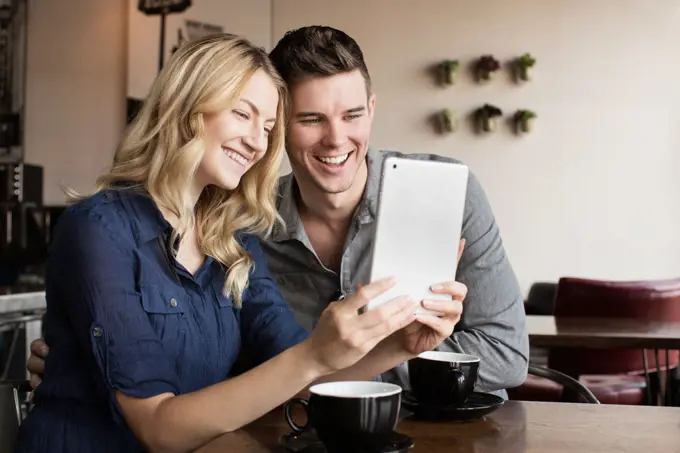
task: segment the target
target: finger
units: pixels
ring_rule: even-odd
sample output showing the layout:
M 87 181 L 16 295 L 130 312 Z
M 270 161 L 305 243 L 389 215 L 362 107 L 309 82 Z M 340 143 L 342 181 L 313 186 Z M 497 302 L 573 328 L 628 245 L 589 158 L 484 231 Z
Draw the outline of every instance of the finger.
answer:
M 458 265 L 459 264 L 466 242 L 466 241 L 464 238 L 460 240 L 459 245 L 457 260 Z
M 433 315 L 423 314 L 418 314 L 416 317 L 416 321 L 431 328 L 431 329 L 437 333 L 437 335 L 443 337 L 442 339 L 451 336 L 454 330 L 455 323 L 450 320 L 446 318 L 441 318 Z
M 463 306 L 461 301 L 457 300 L 450 301 L 432 300 L 424 300 L 422 305 L 426 309 L 443 314 L 444 316 L 452 319 L 456 319 L 460 317 L 463 311 Z
M 401 306 L 399 310 L 390 314 L 379 322 L 375 324 L 371 328 L 364 330 L 366 337 L 372 341 L 379 342 L 391 335 L 395 332 L 407 326 L 416 320 L 416 309 L 419 304 L 417 303 L 408 303 L 408 304 Z
M 385 324 L 394 317 L 399 315 L 404 310 L 409 310 L 414 314 L 419 305 L 418 302 L 407 296 L 399 296 L 384 303 L 374 310 L 363 313 L 359 318 L 358 326 L 362 329 L 371 329 L 377 326 Z
M 468 291 L 466 285 L 462 283 L 454 281 L 445 282 L 437 283 L 431 286 L 431 290 L 433 293 L 450 295 L 454 300 L 463 300 L 466 296 Z
M 41 382 L 41 378 L 37 375 L 31 374 L 30 377 L 30 382 L 31 388 L 35 390 L 40 384 Z
M 32 353 L 37 356 L 44 359 L 49 353 L 49 348 L 45 342 L 41 337 L 31 342 L 30 348 Z
M 349 309 L 355 311 L 367 305 L 370 301 L 393 287 L 396 283 L 395 279 L 389 276 L 388 278 L 380 279 L 370 283 L 364 286 L 360 286 L 352 297 L 346 299 L 343 305 Z
M 31 355 L 28 360 L 26 367 L 28 371 L 32 374 L 38 374 L 42 375 L 44 372 L 45 362 L 41 358 Z

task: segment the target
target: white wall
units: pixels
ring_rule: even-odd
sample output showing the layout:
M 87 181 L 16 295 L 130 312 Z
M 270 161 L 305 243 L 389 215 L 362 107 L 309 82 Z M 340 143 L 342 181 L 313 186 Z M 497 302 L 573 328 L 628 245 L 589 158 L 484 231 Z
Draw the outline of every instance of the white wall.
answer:
M 524 291 L 534 281 L 568 275 L 621 279 L 661 278 L 680 275 L 680 177 L 680 120 L 677 76 L 680 72 L 680 0 L 655 0 L 653 9 L 646 0 L 513 0 L 426 0 L 415 3 L 402 0 L 273 0 L 273 14 L 267 0 L 221 2 L 230 32 L 242 33 L 267 48 L 288 29 L 308 24 L 329 24 L 346 30 L 358 40 L 366 55 L 379 99 L 373 144 L 407 151 L 432 152 L 455 156 L 469 164 L 485 186 Z M 127 65 L 128 2 L 70 1 L 68 11 L 54 2 L 33 1 L 30 10 L 26 160 L 45 165 L 45 193 L 48 204 L 64 201 L 56 184 L 64 182 L 80 190 L 88 190 L 98 173 L 107 166 L 124 127 Z M 432 84 L 425 68 L 443 58 L 460 58 L 464 63 L 483 53 L 492 53 L 503 62 L 528 50 L 539 58 L 533 82 L 519 87 L 508 82 L 505 71 L 489 86 L 477 86 L 465 75 L 455 87 L 440 89 Z M 487 101 L 502 107 L 506 116 L 519 107 L 535 109 L 539 116 L 534 133 L 518 139 L 503 127 L 494 135 L 479 138 L 466 127 L 447 138 L 435 135 L 427 125 L 426 116 L 443 107 L 457 108 L 464 114 Z M 148 34 L 157 37 L 157 21 L 150 18 Z M 210 0 L 196 0 L 194 8 L 202 8 Z M 158 45 L 152 39 L 142 45 Z
M 63 2 L 30 0 L 29 13 L 25 161 L 45 166 L 45 204 L 63 204 L 65 197 L 58 185 L 66 184 L 80 191 L 89 191 L 98 175 L 108 167 L 125 126 L 126 100 L 129 85 L 132 96 L 145 91 L 157 68 L 160 25 L 159 17 L 147 17 L 136 13 L 137 0 L 104 1 L 96 0 L 70 0 L 66 9 Z M 169 15 L 166 26 L 166 50 L 176 42 L 176 28 L 184 18 L 216 17 L 228 32 L 247 35 L 255 44 L 269 48 L 271 41 L 270 0 L 250 0 L 247 4 L 238 0 L 195 0 L 192 8 L 185 13 Z M 138 70 L 129 72 L 132 80 L 128 82 L 128 57 Z M 128 43 L 135 48 L 128 54 Z
M 125 88 L 127 9 L 125 2 L 109 2 L 86 0 L 69 0 L 67 9 L 62 1 L 29 1 L 28 50 L 27 63 L 26 136 L 25 158 L 27 162 L 44 165 L 45 204 L 62 203 L 65 198 L 58 185 L 65 184 L 79 191 L 90 191 L 97 175 L 109 164 L 125 124 Z
M 680 276 L 680 116 L 677 77 L 680 72 L 680 0 L 655 0 L 652 8 L 647 0 L 476 0 L 429 0 L 418 2 L 383 0 L 344 0 L 340 2 L 312 0 L 276 0 L 274 10 L 274 39 L 279 39 L 286 30 L 309 24 L 327 24 L 347 31 L 363 48 L 377 94 L 377 108 L 373 138 L 374 145 L 412 152 L 430 152 L 454 156 L 466 162 L 481 179 L 495 211 L 510 257 L 525 292 L 535 280 L 554 280 L 566 274 L 598 278 L 635 279 Z M 528 51 L 538 57 L 534 81 L 522 86 L 513 85 L 504 70 L 490 85 L 478 86 L 467 73 L 456 86 L 442 89 L 433 84 L 426 68 L 442 59 L 457 58 L 466 65 L 479 55 L 490 52 L 503 62 Z M 486 102 L 498 105 L 507 117 L 519 108 L 534 109 L 539 116 L 534 133 L 518 138 L 506 126 L 491 136 L 478 137 L 466 126 L 452 136 L 436 136 L 426 120 L 431 113 L 448 106 L 466 114 Z
M 224 32 L 247 36 L 254 44 L 270 50 L 271 38 L 271 0 L 249 0 L 245 2 L 237 0 L 194 0 L 192 6 L 183 12 L 168 15 L 166 20 L 165 41 L 165 62 L 171 53 L 171 47 L 177 43 L 177 31 L 180 27 L 187 38 L 184 21 L 191 20 L 223 27 Z M 131 97 L 144 98 L 158 70 L 160 38 L 160 16 L 148 16 L 137 10 L 138 0 L 128 0 L 128 17 L 129 25 L 127 90 Z

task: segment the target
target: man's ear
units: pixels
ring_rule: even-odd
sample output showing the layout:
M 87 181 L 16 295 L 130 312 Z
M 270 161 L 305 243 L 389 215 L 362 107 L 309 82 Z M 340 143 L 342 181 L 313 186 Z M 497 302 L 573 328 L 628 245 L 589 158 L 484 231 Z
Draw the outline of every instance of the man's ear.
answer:
M 368 103 L 368 111 L 369 117 L 371 117 L 372 118 L 374 113 L 376 101 L 376 95 L 377 94 L 373 93 L 369 96 Z

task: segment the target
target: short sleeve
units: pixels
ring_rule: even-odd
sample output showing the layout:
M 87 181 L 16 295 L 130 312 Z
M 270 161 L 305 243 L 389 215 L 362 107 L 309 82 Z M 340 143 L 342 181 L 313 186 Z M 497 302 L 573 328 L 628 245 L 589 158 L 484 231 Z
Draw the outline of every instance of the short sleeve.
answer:
M 244 345 L 251 355 L 256 365 L 266 361 L 309 337 L 309 332 L 299 324 L 277 285 L 271 276 L 258 238 L 245 234 L 240 241 L 253 258 L 254 266 L 250 273 L 249 283 L 240 312 L 242 338 Z
M 142 306 L 136 275 L 139 265 L 135 243 L 115 207 L 108 205 L 72 212 L 61 217 L 54 240 L 48 267 L 48 284 L 53 285 L 53 300 L 48 300 L 48 310 L 62 310 L 70 322 L 86 358 L 92 360 L 93 377 L 95 381 L 106 386 L 111 394 L 111 401 L 116 409 L 115 389 L 134 397 L 144 398 L 166 393 L 178 393 L 178 378 L 172 357 L 156 334 Z

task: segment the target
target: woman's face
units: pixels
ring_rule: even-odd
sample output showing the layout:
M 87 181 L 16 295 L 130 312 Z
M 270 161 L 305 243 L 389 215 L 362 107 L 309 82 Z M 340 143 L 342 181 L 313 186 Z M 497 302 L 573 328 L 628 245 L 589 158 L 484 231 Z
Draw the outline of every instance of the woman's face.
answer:
M 265 155 L 268 147 L 269 137 L 275 122 L 279 97 L 276 86 L 270 77 L 262 70 L 258 70 L 248 82 L 233 108 L 204 116 L 205 128 L 205 152 L 197 173 L 197 181 L 201 186 L 214 185 L 227 190 L 232 190 L 237 187 L 243 174 Z

